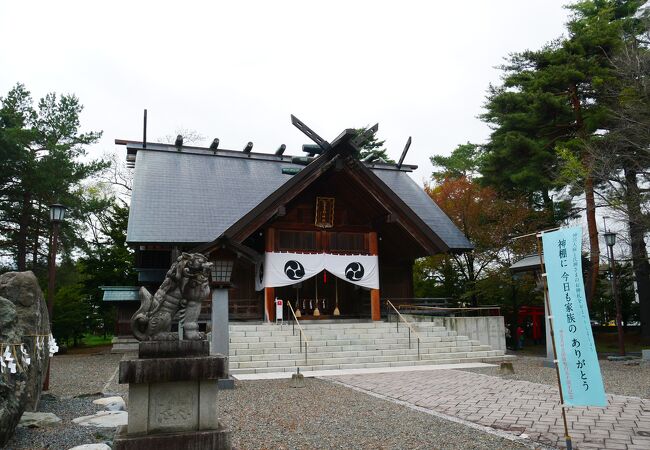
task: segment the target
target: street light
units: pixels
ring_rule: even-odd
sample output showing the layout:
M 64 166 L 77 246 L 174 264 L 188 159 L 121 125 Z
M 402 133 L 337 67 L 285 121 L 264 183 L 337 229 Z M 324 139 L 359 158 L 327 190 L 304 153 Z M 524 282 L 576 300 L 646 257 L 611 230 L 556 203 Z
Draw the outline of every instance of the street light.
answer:
M 51 325 L 52 321 L 53 307 L 56 270 L 56 258 L 58 237 L 60 226 L 64 219 L 67 208 L 60 204 L 52 204 L 50 207 L 50 220 L 52 224 L 52 238 L 51 245 L 48 282 L 48 299 L 47 303 L 49 316 Z
M 229 364 L 227 356 L 229 355 L 229 288 L 233 287 L 232 278 L 235 260 L 228 258 L 212 259 L 211 278 L 211 295 L 212 299 L 211 308 L 211 354 L 222 354 L 226 356 L 225 368 L 227 374 L 229 370 Z M 234 380 L 228 375 L 223 378 L 218 380 L 219 385 L 219 389 L 230 389 L 234 388 Z
M 611 270 L 611 288 L 615 302 L 616 312 L 616 323 L 618 335 L 619 352 L 620 356 L 624 356 L 626 352 L 625 351 L 624 337 L 622 323 L 621 302 L 617 286 L 615 263 L 613 247 L 616 243 L 616 233 L 610 231 L 603 233 L 608 250 Z
M 63 222 L 67 208 L 63 205 L 59 204 L 52 204 L 50 207 L 50 220 L 52 224 L 52 236 L 50 253 L 50 257 L 48 277 L 48 292 L 47 303 L 50 325 L 50 329 L 52 332 L 55 282 L 56 270 L 56 262 L 57 244 L 60 225 Z M 49 390 L 49 385 L 50 365 L 48 359 L 48 366 L 45 379 L 43 385 L 43 390 Z
M 223 260 L 216 260 L 212 261 L 213 265 L 211 271 L 212 279 L 212 283 L 221 286 L 225 285 L 229 286 L 231 282 L 232 273 L 234 265 L 234 261 L 225 259 Z
M 65 213 L 67 209 L 68 208 L 63 205 L 59 204 L 52 204 L 50 207 L 50 221 L 53 223 L 59 223 L 63 221 L 64 219 Z

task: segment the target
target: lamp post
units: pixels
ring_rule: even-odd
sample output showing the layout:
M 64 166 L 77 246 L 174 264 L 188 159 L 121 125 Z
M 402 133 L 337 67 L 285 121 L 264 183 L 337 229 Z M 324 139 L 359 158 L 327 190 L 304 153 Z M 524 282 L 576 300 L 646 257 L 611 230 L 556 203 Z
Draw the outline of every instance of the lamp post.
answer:
M 211 354 L 223 354 L 226 358 L 226 378 L 220 379 L 218 381 L 220 389 L 230 389 L 234 388 L 234 382 L 228 374 L 229 372 L 229 339 L 228 290 L 232 285 L 231 279 L 235 261 L 227 258 L 213 260 L 211 285 L 212 289 L 211 320 Z
M 621 301 L 617 286 L 615 262 L 613 251 L 613 247 L 616 242 L 616 233 L 610 231 L 604 233 L 605 242 L 608 248 L 611 271 L 611 287 L 616 309 L 616 323 L 618 335 L 619 352 L 620 356 L 624 356 L 626 352 L 625 351 L 624 337 L 622 323 Z
M 60 225 L 63 222 L 67 208 L 60 204 L 52 204 L 50 207 L 50 220 L 52 224 L 52 234 L 48 275 L 48 286 L 47 305 L 50 324 L 50 329 L 52 332 L 55 282 L 56 270 L 56 264 L 57 244 Z M 48 366 L 43 386 L 43 390 L 49 390 L 50 363 L 48 358 Z

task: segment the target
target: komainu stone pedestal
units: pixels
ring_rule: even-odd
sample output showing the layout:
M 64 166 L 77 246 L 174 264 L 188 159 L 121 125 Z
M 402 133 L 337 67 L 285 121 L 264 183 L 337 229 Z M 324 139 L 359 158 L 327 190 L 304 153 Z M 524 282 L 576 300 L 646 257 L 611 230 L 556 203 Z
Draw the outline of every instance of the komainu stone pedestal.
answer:
M 225 359 L 223 355 L 209 355 L 209 342 L 202 341 L 148 341 L 139 343 L 139 358 L 120 362 L 119 383 L 129 383 L 128 426 L 118 428 L 114 441 L 114 450 L 173 449 L 177 450 L 230 449 L 230 432 L 223 428 L 217 419 L 217 380 L 225 376 Z

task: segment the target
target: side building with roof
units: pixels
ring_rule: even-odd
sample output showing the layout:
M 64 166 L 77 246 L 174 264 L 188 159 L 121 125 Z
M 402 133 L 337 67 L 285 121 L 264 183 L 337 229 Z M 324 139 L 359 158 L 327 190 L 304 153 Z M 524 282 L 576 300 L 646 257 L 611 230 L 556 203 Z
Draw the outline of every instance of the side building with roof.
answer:
M 229 320 L 275 320 L 275 299 L 284 299 L 284 317 L 288 317 L 288 301 L 301 319 L 348 318 L 380 320 L 382 299 L 407 299 L 413 297 L 413 263 L 418 258 L 444 252 L 462 252 L 473 248 L 467 238 L 409 175 L 417 166 L 360 161 L 357 157 L 354 130 L 346 130 L 322 152 L 311 157 L 287 156 L 280 149 L 275 153 L 261 153 L 210 148 L 116 140 L 116 144 L 125 146 L 129 163 L 135 167 L 127 236 L 127 243 L 135 249 L 139 282 L 154 293 L 171 264 L 182 252 L 203 252 L 214 262 L 212 286 L 228 289 Z M 129 318 L 138 306 L 133 289 L 106 287 L 106 296 L 118 304 L 117 335 L 130 335 Z M 206 299 L 203 321 L 208 322 L 210 301 Z

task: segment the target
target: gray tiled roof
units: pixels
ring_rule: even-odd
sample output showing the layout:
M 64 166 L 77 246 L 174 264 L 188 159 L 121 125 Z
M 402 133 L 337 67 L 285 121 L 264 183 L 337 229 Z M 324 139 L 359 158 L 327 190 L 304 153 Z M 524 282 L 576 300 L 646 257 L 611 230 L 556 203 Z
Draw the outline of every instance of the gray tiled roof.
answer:
M 450 249 L 468 249 L 473 248 L 471 244 L 463 233 L 457 228 L 449 218 L 428 195 L 407 173 L 395 170 L 388 170 L 374 169 L 373 172 L 403 200 L 431 229 L 436 234 L 445 242 Z
M 135 170 L 127 235 L 128 242 L 160 242 L 193 243 L 209 242 L 217 238 L 236 221 L 289 179 L 292 175 L 283 175 L 278 167 L 303 167 L 276 161 L 223 157 L 207 155 L 138 150 Z
M 125 286 L 99 286 L 104 292 L 103 297 L 103 301 L 109 302 L 120 301 L 139 301 L 139 287 Z
M 535 253 L 536 254 L 527 255 L 513 264 L 509 269 L 513 272 L 520 272 L 540 270 L 540 259 L 539 254 Z
M 182 153 L 138 149 L 127 235 L 127 241 L 131 243 L 200 243 L 212 241 L 293 176 L 282 174 L 281 168 L 288 167 L 301 168 L 305 166 L 291 164 L 287 159 L 230 157 L 222 155 Z M 374 169 L 374 173 L 385 183 L 452 249 L 462 249 L 472 247 L 465 237 L 419 186 L 403 171 Z

